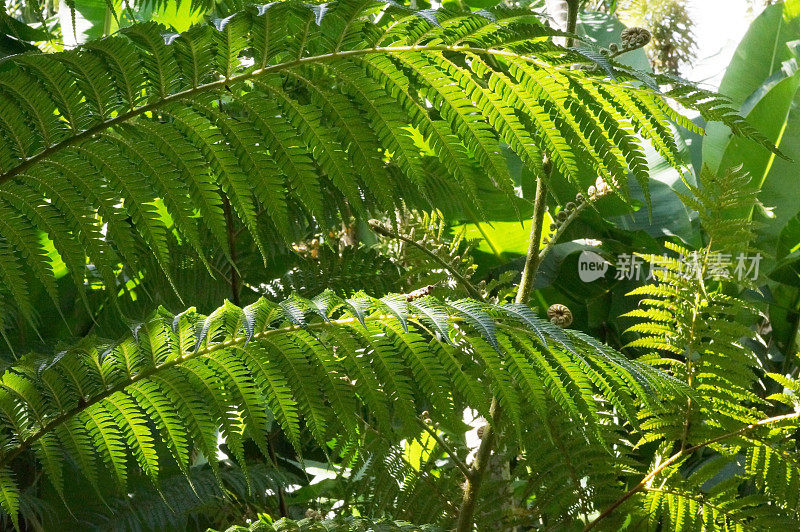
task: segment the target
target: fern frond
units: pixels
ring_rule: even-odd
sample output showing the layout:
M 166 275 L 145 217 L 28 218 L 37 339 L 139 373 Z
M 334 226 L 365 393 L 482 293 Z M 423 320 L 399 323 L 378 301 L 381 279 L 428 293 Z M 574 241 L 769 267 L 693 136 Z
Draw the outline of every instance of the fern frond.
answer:
M 663 95 L 641 87 L 634 71 L 610 62 L 607 70 L 569 69 L 587 57 L 546 40 L 556 34 L 529 11 L 496 7 L 484 12 L 420 11 L 361 0 L 341 0 L 317 7 L 292 0 L 248 9 L 209 25 L 199 25 L 176 37 L 153 23 L 137 24 L 78 49 L 44 56 L 19 55 L 6 60 L 0 78 L 0 191 L 26 186 L 44 201 L 8 201 L 9 221 L 46 233 L 79 285 L 84 263 L 91 260 L 113 297 L 119 292 L 113 273 L 121 265 L 132 271 L 151 253 L 163 273 L 169 271 L 166 234 L 174 231 L 204 259 L 200 234 L 211 233 L 224 251 L 226 229 L 234 222 L 243 225 L 266 260 L 272 248 L 290 243 L 296 222 L 312 217 L 319 224 L 400 204 L 426 208 L 438 185 L 430 177 L 424 157 L 436 155 L 451 186 L 450 202 L 479 217 L 486 211 L 476 185 L 482 168 L 489 182 L 512 196 L 514 190 L 501 149 L 507 144 L 535 173 L 546 156 L 570 182 L 587 186 L 598 174 L 621 183 L 629 170 L 647 185 L 639 136 L 646 138 L 674 164 L 678 161 L 669 121 L 686 122 L 665 103 L 667 96 L 769 146 L 768 142 L 733 115 L 718 96 L 660 77 L 654 82 L 674 87 Z M 1 227 L 0 275 L 12 288 L 41 283 L 54 298 L 54 276 L 40 252 L 11 242 L 20 227 Z M 28 320 L 36 319 L 22 288 L 13 288 L 12 297 Z M 65 229 L 81 237 L 84 261 L 66 240 Z M 44 222 L 56 215 L 70 222 L 66 228 Z M 225 200 L 232 205 L 231 221 L 221 213 Z M 33 274 L 29 280 L 19 273 L 23 263 Z M 623 113 L 632 101 L 635 112 Z
M 124 486 L 128 475 L 128 458 L 157 485 L 167 452 L 183 471 L 188 473 L 190 448 L 199 448 L 217 474 L 217 430 L 242 468 L 245 464 L 244 441 L 251 438 L 265 454 L 269 420 L 274 417 L 297 448 L 306 428 L 321 446 L 335 436 L 353 442 L 362 437 L 364 412 L 385 430 L 405 435 L 418 433 L 418 413 L 430 404 L 444 426 L 459 427 L 461 422 L 448 416 L 456 403 L 487 412 L 485 385 L 497 391 L 511 419 L 520 419 L 530 391 L 541 409 L 550 401 L 572 405 L 576 415 L 598 416 L 592 396 L 608 392 L 610 403 L 629 413 L 629 402 L 648 385 L 666 377 L 654 369 L 597 351 L 578 334 L 558 329 L 558 338 L 552 338 L 553 329 L 530 330 L 515 319 L 505 320 L 494 307 L 469 300 L 444 303 L 430 297 L 410 305 L 399 294 L 376 300 L 364 295 L 348 304 L 330 292 L 312 301 L 296 297 L 277 304 L 263 300 L 243 309 L 227 303 L 207 317 L 192 311 L 173 316 L 163 311 L 132 329 L 132 335 L 112 344 L 91 338 L 43 364 L 42 359 L 29 354 L 3 375 L 0 399 L 3 433 L 0 466 L 12 465 L 32 448 L 57 487 L 60 477 L 54 435 L 94 484 L 102 469 Z M 14 509 L 13 482 L 6 476 L 6 509 Z M 612 388 L 625 380 L 640 382 L 633 392 Z M 543 351 L 549 343 L 566 346 L 563 350 Z M 486 373 L 476 375 L 472 368 L 476 366 Z M 432 332 L 425 323 L 437 325 Z
M 731 294 L 732 264 L 713 273 L 715 256 L 752 253 L 753 224 L 743 218 L 740 224 L 734 215 L 730 226 L 726 221 L 732 214 L 754 208 L 756 195 L 747 176 L 735 169 L 720 177 L 704 171 L 697 186 L 687 184 L 692 195 L 681 195 L 685 203 L 698 211 L 707 245 L 697 252 L 678 244 L 667 243 L 666 248 L 680 256 L 664 260 L 654 256 L 648 259 L 660 268 L 654 272 L 655 283 L 632 290 L 631 294 L 643 296 L 639 308 L 626 315 L 639 321 L 627 330 L 635 337 L 627 346 L 648 352 L 638 360 L 663 369 L 692 388 L 689 400 L 667 401 L 658 412 L 649 406 L 640 412 L 642 434 L 636 445 L 643 446 L 659 441 L 659 448 L 649 468 L 656 473 L 667 467 L 657 482 L 649 475 L 647 484 L 630 490 L 628 497 L 642 489 L 634 514 L 641 513 L 649 529 L 718 529 L 766 530 L 797 527 L 799 501 L 796 496 L 799 480 L 796 442 L 786 436 L 796 429 L 795 394 L 800 387 L 790 376 L 769 375 L 784 388 L 783 392 L 764 398 L 763 365 L 747 341 L 754 335 L 748 324 L 757 311 L 747 302 Z M 777 415 L 774 410 L 789 404 L 791 412 Z M 739 278 L 741 284 L 747 286 L 751 281 Z M 674 453 L 667 461 L 661 453 Z

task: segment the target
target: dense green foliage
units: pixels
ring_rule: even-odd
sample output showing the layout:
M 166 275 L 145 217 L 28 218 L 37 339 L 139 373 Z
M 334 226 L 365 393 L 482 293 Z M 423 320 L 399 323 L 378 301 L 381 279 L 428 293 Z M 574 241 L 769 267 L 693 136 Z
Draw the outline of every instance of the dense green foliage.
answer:
M 0 109 L 0 218 L 7 241 L 0 249 L 0 271 L 6 300 L 14 301 L 25 320 L 36 321 L 27 286 L 40 282 L 56 305 L 60 304 L 51 264 L 32 235 L 43 230 L 81 288 L 87 259 L 113 297 L 120 263 L 126 276 L 136 278 L 143 254 L 152 253 L 160 270 L 150 275 L 170 275 L 167 233 L 171 225 L 203 262 L 208 260 L 201 233 L 208 232 L 220 251 L 229 255 L 225 217 L 239 219 L 265 259 L 282 243 L 291 242 L 309 217 L 324 225 L 341 217 L 391 209 L 402 199 L 411 206 L 467 210 L 482 219 L 477 180 L 484 176 L 509 195 L 514 189 L 500 145 L 508 145 L 531 171 L 541 173 L 542 153 L 551 159 L 559 174 L 582 189 L 589 185 L 587 174 L 611 179 L 630 170 L 644 188 L 649 174 L 638 133 L 677 165 L 679 157 L 667 119 L 680 117 L 665 103 L 666 96 L 757 137 L 721 98 L 691 86 L 677 86 L 662 94 L 626 81 L 642 78 L 655 88 L 659 80 L 610 62 L 595 52 L 565 50 L 544 38 L 553 33 L 526 10 L 499 8 L 483 14 L 413 12 L 383 3 L 347 1 L 317 7 L 283 2 L 233 15 L 213 26 L 201 25 L 181 35 L 162 37 L 164 29 L 152 24 L 139 24 L 74 51 L 8 58 L 2 65 Z M 407 132 L 410 125 L 424 138 L 424 151 Z M 426 151 L 442 164 L 423 163 Z M 590 68 L 570 69 L 570 64 L 588 62 Z
M 793 40 L 800 36 L 797 1 L 771 7 L 755 22 L 723 83 L 731 99 L 641 67 L 649 34 L 639 27 L 608 37 L 619 24 L 606 14 L 577 12 L 589 2 L 564 0 L 565 31 L 550 27 L 535 3 L 513 7 L 460 2 L 429 10 L 423 2 L 340 0 L 328 3 L 138 2 L 89 5 L 75 0 L 60 6 L 21 2 L 0 10 L 0 67 L 0 331 L 5 339 L 0 380 L 0 526 L 25 530 L 280 530 L 790 530 L 800 527 L 799 366 L 796 362 L 799 314 L 797 218 L 777 189 L 794 153 L 792 102 L 800 85 Z M 608 261 L 624 255 L 641 257 L 644 276 L 579 279 L 577 255 L 589 249 Z M 755 255 L 764 260 L 762 273 L 735 277 L 729 263 Z M 182 8 L 199 22 L 185 32 L 173 31 Z M 655 44 L 670 49 L 668 31 Z
M 269 430 L 273 419 L 300 453 L 303 439 L 312 438 L 322 447 L 335 438 L 333 453 L 342 453 L 346 465 L 360 469 L 379 457 L 357 450 L 370 428 L 391 439 L 419 434 L 418 410 L 428 409 L 432 419 L 453 434 L 464 430 L 457 405 L 488 414 L 488 389 L 496 392 L 507 414 L 511 432 L 520 432 L 525 397 L 537 399 L 532 407 L 545 417 L 548 398 L 573 416 L 590 419 L 601 416 L 591 391 L 602 393 L 628 420 L 635 421 L 634 399 L 647 402 L 653 396 L 674 395 L 676 386 L 648 367 L 631 361 L 582 334 L 566 332 L 538 317 L 525 306 L 504 305 L 487 307 L 466 299 L 445 304 L 426 298 L 406 302 L 406 296 L 341 300 L 329 292 L 311 301 L 295 297 L 275 305 L 264 299 L 243 309 L 227 304 L 208 317 L 189 311 L 178 316 L 164 315 L 134 327 L 132 336 L 109 345 L 89 339 L 55 357 L 21 359 L 4 378 L 0 402 L 7 425 L 0 461 L 3 508 L 14 517 L 19 510 L 19 495 L 9 465 L 27 449 L 33 449 L 58 493 L 63 497 L 62 451 L 70 454 L 101 498 L 109 480 L 124 490 L 127 482 L 127 452 L 156 485 L 161 460 L 154 439 L 156 433 L 180 468 L 187 472 L 192 448 L 202 453 L 216 472 L 216 433 L 220 426 L 228 449 L 247 476 L 243 437 L 251 438 L 266 456 Z M 586 438 L 596 438 L 592 423 Z
M 668 246 L 681 257 L 697 259 L 691 266 L 676 259 L 661 260 L 655 274 L 656 283 L 637 288 L 630 294 L 641 296 L 640 308 L 627 314 L 642 321 L 628 329 L 639 337 L 628 344 L 651 352 L 640 359 L 672 373 L 698 393 L 684 404 L 674 403 L 672 412 L 641 412 L 644 434 L 640 443 L 660 442 L 660 448 L 651 470 L 656 470 L 672 455 L 674 463 L 661 473 L 665 481 L 645 487 L 642 505 L 650 510 L 649 523 L 668 523 L 673 529 L 712 529 L 744 526 L 754 529 L 789 529 L 796 526 L 798 514 L 797 490 L 791 485 L 800 479 L 795 441 L 786 439 L 797 430 L 798 416 L 792 409 L 782 408 L 772 401 L 794 403 L 788 396 L 762 398 L 757 392 L 775 379 L 791 388 L 795 386 L 780 375 L 764 375 L 755 354 L 742 339 L 752 336 L 741 317 L 755 314 L 758 310 L 724 288 L 736 279 L 732 270 L 719 269 L 719 256 L 751 252 L 752 222 L 730 215 L 754 206 L 757 190 L 749 185 L 749 176 L 739 171 L 719 177 L 701 173 L 699 187 L 690 187 L 695 196 L 682 198 L 697 211 L 709 242 L 705 248 L 694 252 L 676 245 Z M 732 460 L 738 465 L 733 475 L 720 475 Z M 763 430 L 757 428 L 769 416 L 783 411 Z M 712 442 L 713 453 L 706 452 L 706 442 Z M 764 505 L 771 499 L 768 512 Z
M 384 520 L 376 520 L 357 518 L 348 518 L 328 520 L 311 517 L 298 521 L 293 521 L 285 518 L 275 522 L 270 522 L 262 519 L 247 526 L 236 525 L 225 530 L 225 532 L 307 532 L 317 531 L 346 532 L 371 531 L 382 532 L 423 532 L 440 530 L 438 528 L 430 525 L 418 527 L 407 522 Z

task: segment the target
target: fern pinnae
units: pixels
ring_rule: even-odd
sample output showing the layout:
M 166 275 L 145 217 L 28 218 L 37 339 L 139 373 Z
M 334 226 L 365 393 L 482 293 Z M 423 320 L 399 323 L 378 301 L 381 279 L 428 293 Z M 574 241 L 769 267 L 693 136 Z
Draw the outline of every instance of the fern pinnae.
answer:
M 14 475 L 10 467 L 4 466 L 0 468 L 0 504 L 5 511 L 10 515 L 14 526 L 19 530 L 19 504 L 20 494 L 16 483 L 14 479 Z
M 565 388 L 572 396 L 583 418 L 592 420 L 587 424 L 595 429 L 599 424 L 597 406 L 593 394 L 593 387 L 592 377 L 595 373 L 590 365 L 579 356 L 578 360 L 583 363 L 577 363 L 569 353 L 558 349 L 551 349 L 542 355 L 549 360 L 554 371 L 569 376 L 560 380 L 565 381 Z M 593 384 L 601 384 L 598 388 L 602 390 L 606 383 L 601 381 Z
M 402 423 L 406 425 L 405 429 L 415 425 L 413 421 L 416 417 L 414 411 L 414 398 L 413 389 L 408 377 L 404 371 L 405 366 L 401 358 L 395 351 L 380 329 L 370 322 L 365 330 L 361 330 L 359 326 L 353 325 L 349 328 L 369 346 L 365 355 L 365 360 L 370 360 L 380 381 L 385 394 L 389 397 L 393 405 L 394 412 L 398 415 Z
M 70 75 L 65 66 L 61 64 L 53 65 L 34 55 L 20 58 L 20 65 L 23 65 L 27 73 L 39 80 L 46 92 L 56 101 L 59 114 L 66 121 L 73 133 L 77 132 L 88 125 L 87 117 L 90 116 L 86 102 L 82 101 L 75 86 L 68 82 Z
M 412 10 L 404 6 L 400 6 L 400 11 L 403 15 L 392 20 L 383 28 L 376 27 L 372 31 L 372 35 L 369 35 L 367 41 L 371 46 L 379 46 L 389 44 L 395 42 L 406 42 L 407 38 L 415 38 L 432 26 L 431 13 L 427 12 Z
M 224 437 L 226 444 L 237 463 L 241 466 L 249 484 L 249 480 L 242 441 L 241 428 L 235 417 L 236 410 L 231 404 L 230 397 L 224 393 L 224 385 L 220 380 L 218 374 L 202 360 L 193 359 L 177 366 L 191 387 L 202 392 L 200 395 L 204 397 L 206 410 L 212 415 L 214 422 L 214 431 L 211 435 L 216 443 L 218 430 Z M 215 442 L 210 449 L 213 454 L 205 456 L 209 462 L 217 460 L 217 446 Z
M 174 48 L 165 44 L 161 29 L 157 24 L 152 23 L 139 24 L 126 28 L 121 32 L 147 51 L 148 53 L 142 54 L 144 62 L 144 73 L 150 86 L 159 97 L 163 98 L 174 91 L 179 84 L 179 70 L 174 53 Z
M 250 368 L 253 377 L 262 389 L 266 391 L 267 400 L 270 410 L 277 419 L 283 431 L 296 449 L 300 449 L 300 424 L 297 403 L 292 395 L 288 380 L 282 373 L 276 363 L 271 357 L 269 351 L 260 346 L 240 350 L 245 362 Z
M 406 93 L 407 81 L 399 74 L 404 81 L 398 83 L 396 77 L 391 76 L 393 70 L 387 61 L 360 61 L 355 60 L 338 62 L 330 66 L 338 79 L 344 82 L 346 93 L 351 95 L 356 99 L 359 106 L 364 110 L 372 128 L 378 138 L 385 144 L 385 148 L 394 154 L 393 158 L 414 183 L 424 183 L 423 173 L 416 150 L 407 131 L 400 130 L 398 126 L 406 123 L 406 114 L 398 111 L 392 98 L 397 98 L 402 102 L 406 100 L 398 95 Z M 378 78 L 364 77 L 363 72 Z M 382 68 L 388 67 L 388 71 Z
M 356 44 L 360 39 L 359 18 L 365 13 L 369 13 L 370 9 L 376 11 L 380 5 L 372 0 L 359 0 L 351 2 L 334 4 L 328 12 L 322 24 L 320 24 L 322 32 L 330 39 L 331 49 L 335 51 L 340 51 L 348 45 Z
M 595 114 L 596 119 L 608 133 L 607 137 L 612 144 L 618 147 L 619 152 L 616 156 L 620 163 L 631 171 L 642 189 L 649 210 L 651 207 L 648 183 L 649 179 L 649 168 L 644 151 L 635 136 L 632 122 L 627 119 L 627 113 L 623 114 L 616 110 L 614 106 L 604 98 L 602 92 L 596 90 L 593 83 L 587 82 L 574 84 L 574 92 L 584 101 L 588 102 L 587 107 Z
M 103 402 L 103 406 L 107 408 L 122 429 L 125 442 L 141 468 L 153 482 L 157 482 L 159 467 L 152 433 L 146 422 L 145 417 L 129 396 L 123 393 L 109 395 Z
M 410 309 L 417 314 L 425 325 L 432 328 L 439 336 L 439 340 L 452 344 L 450 336 L 448 316 L 446 310 L 438 305 L 436 301 L 426 296 L 422 298 L 409 302 Z
M 436 10 L 422 10 L 410 13 L 406 20 L 409 20 L 409 27 L 404 33 L 404 37 L 407 42 L 412 45 L 417 46 L 427 43 L 435 43 L 444 42 L 448 37 L 447 31 L 449 27 L 460 26 L 459 21 L 469 17 L 470 13 L 464 11 L 454 10 L 444 8 Z
M 528 167 L 536 169 L 542 156 L 532 137 L 522 125 L 516 115 L 513 107 L 507 104 L 501 96 L 490 89 L 480 86 L 472 77 L 469 71 L 457 65 L 453 61 L 445 60 L 448 73 L 459 82 L 466 94 L 470 96 L 474 103 L 485 115 L 490 125 L 498 132 L 500 137 L 519 155 Z M 468 59 L 471 63 L 477 60 L 477 57 L 469 55 Z
M 64 479 L 62 458 L 58 439 L 53 434 L 49 434 L 40 439 L 34 447 L 35 454 L 42 466 L 43 471 L 47 474 L 59 498 L 66 504 L 66 499 L 64 493 Z M 88 470 L 87 476 L 91 475 L 91 470 Z
M 583 129 L 591 126 L 581 105 L 572 98 L 566 88 L 570 81 L 568 77 L 552 68 L 539 70 L 532 67 L 524 61 L 512 60 L 509 63 L 509 71 L 519 82 L 535 95 L 542 95 L 548 103 L 543 106 L 545 110 L 555 114 L 557 127 L 568 141 L 582 145 L 589 156 L 590 162 L 601 176 L 606 177 L 612 175 L 611 169 L 607 166 L 605 158 L 595 150 L 599 147 L 603 148 L 602 144 L 595 144 Z
M 496 339 L 496 324 L 482 304 L 473 300 L 466 299 L 450 302 L 447 306 L 462 317 L 473 327 L 480 332 L 483 337 L 487 340 L 492 347 L 499 351 L 499 346 Z
M 60 310 L 59 298 L 52 266 L 44 250 L 38 241 L 38 236 L 30 222 L 4 201 L 0 200 L 0 232 L 5 238 L 29 265 L 33 276 L 45 289 L 47 294 Z
M 384 309 L 397 318 L 407 333 L 408 331 L 408 322 L 407 318 L 408 312 L 408 306 L 406 298 L 399 295 L 388 295 L 380 298 L 379 303 L 382 307 Z
M 261 68 L 265 68 L 273 58 L 285 48 L 286 36 L 282 33 L 281 29 L 286 22 L 287 12 L 287 4 L 281 3 L 272 3 L 263 5 L 254 6 L 255 12 L 252 22 L 252 29 L 255 39 L 255 44 L 254 48 L 256 64 Z
M 390 208 L 394 203 L 388 184 L 383 181 L 380 176 L 384 170 L 384 165 L 380 158 L 381 147 L 379 139 L 371 129 L 357 127 L 365 118 L 358 107 L 346 97 L 336 92 L 323 87 L 319 84 L 296 72 L 291 70 L 286 73 L 302 82 L 307 89 L 312 93 L 312 101 L 325 113 L 327 118 L 336 125 L 340 133 L 346 135 L 348 152 L 352 167 L 365 170 L 360 177 L 365 187 L 363 191 L 375 196 L 380 206 L 384 208 Z
M 20 311 L 26 320 L 32 324 L 36 323 L 36 314 L 28 295 L 28 285 L 23 274 L 23 269 L 20 265 L 17 257 L 10 245 L 4 241 L 0 241 L 0 277 L 12 296 L 18 303 Z
M 209 359 L 208 363 L 220 378 L 227 391 L 235 397 L 234 401 L 239 405 L 243 421 L 247 425 L 250 435 L 265 456 L 269 455 L 266 440 L 270 416 L 265 409 L 259 393 L 252 381 L 248 369 L 233 352 L 223 354 L 213 359 Z
M 220 185 L 237 214 L 254 236 L 259 249 L 265 258 L 268 254 L 260 235 L 256 217 L 256 208 L 252 190 L 244 173 L 238 165 L 234 155 L 222 149 L 219 144 L 223 137 L 218 128 L 211 122 L 201 115 L 189 108 L 175 108 L 165 110 L 174 120 L 175 124 L 205 156 L 211 163 L 220 180 Z
M 270 220 L 277 229 L 279 234 L 287 238 L 289 234 L 286 196 L 279 175 L 278 167 L 274 161 L 255 148 L 261 140 L 255 127 L 240 117 L 232 117 L 206 104 L 197 106 L 197 110 L 203 113 L 210 121 L 216 125 L 238 159 L 239 166 L 245 174 L 254 180 L 251 186 L 252 193 L 268 211 Z
M 333 183 L 348 200 L 355 210 L 363 211 L 360 200 L 360 195 L 355 185 L 354 170 L 335 135 L 321 121 L 321 111 L 310 104 L 302 105 L 278 88 L 265 84 L 259 85 L 275 96 L 276 100 L 288 119 L 304 140 L 308 150 L 318 162 L 319 166 L 326 169 Z
M 70 223 L 73 231 L 77 232 L 87 250 L 88 258 L 93 260 L 103 279 L 109 286 L 113 286 L 114 277 L 111 264 L 116 264 L 121 257 L 126 264 L 136 265 L 135 245 L 130 225 L 123 221 L 120 210 L 113 202 L 107 192 L 108 186 L 104 183 L 94 187 L 87 186 L 96 175 L 76 154 L 70 154 L 60 160 L 52 161 L 26 174 L 26 180 L 36 189 L 45 193 L 51 201 Z M 113 238 L 113 247 L 103 237 L 90 205 L 95 205 L 97 212 L 107 223 L 108 234 Z M 83 166 L 82 172 L 76 169 Z
M 203 26 L 191 27 L 187 32 L 180 34 L 172 34 L 164 38 L 175 47 L 175 57 L 183 77 L 183 83 L 185 87 L 191 89 L 196 88 L 208 80 L 213 62 L 213 45 L 210 26 Z
M 46 149 L 58 142 L 63 135 L 63 128 L 57 116 L 55 104 L 47 92 L 24 71 L 17 71 L 14 76 L 0 77 L 0 91 L 6 93 L 21 104 L 21 114 L 26 122 L 41 133 L 41 148 Z
M 329 353 L 330 347 L 321 341 L 308 331 L 299 331 L 294 335 L 294 339 L 304 351 L 308 352 L 313 362 L 321 389 L 336 415 L 330 419 L 342 432 L 356 438 L 358 425 L 357 417 L 354 413 L 357 409 L 345 371 L 339 362 Z
M 536 372 L 531 366 L 529 360 L 511 343 L 514 335 L 507 335 L 503 333 L 498 335 L 498 341 L 502 348 L 507 358 L 507 362 L 509 370 L 525 392 L 525 400 L 531 402 L 537 414 L 544 420 L 546 416 L 546 408 L 545 385 Z
M 82 161 L 107 178 L 113 184 L 114 188 L 124 191 L 126 201 L 123 208 L 130 211 L 135 227 L 148 241 L 153 242 L 156 247 L 154 252 L 166 276 L 170 277 L 166 266 L 169 262 L 169 258 L 165 252 L 166 246 L 165 227 L 163 223 L 158 217 L 152 204 L 154 197 L 147 194 L 150 190 L 144 183 L 142 176 L 129 161 L 122 156 L 115 139 L 105 136 L 99 150 L 94 151 L 81 147 L 75 148 L 75 152 Z
M 0 192 L 0 198 L 16 209 L 20 213 L 27 218 L 30 224 L 43 230 L 56 251 L 60 259 L 64 262 L 73 278 L 79 296 L 88 310 L 89 306 L 83 282 L 86 257 L 85 252 L 69 231 L 68 223 L 53 206 L 46 202 L 42 201 L 38 194 L 27 185 L 21 184 L 5 187 Z
M 184 427 L 183 422 L 170 407 L 170 401 L 153 381 L 137 383 L 132 389 L 131 394 L 136 401 L 148 414 L 150 418 L 154 420 L 158 428 L 162 433 L 162 438 L 168 445 L 178 465 L 185 473 L 188 469 L 189 447 L 189 437 Z
M 25 120 L 24 116 L 18 107 L 14 105 L 14 100 L 0 91 L 0 108 L 3 112 L 0 115 L 0 132 L 4 140 L 3 161 L 3 169 L 10 168 L 20 160 L 24 160 L 32 153 L 35 148 L 33 145 L 34 139 L 29 128 L 15 128 L 14 126 L 18 124 L 25 124 Z
M 474 352 L 478 360 L 482 362 L 488 378 L 486 382 L 506 414 L 510 418 L 509 422 L 513 426 L 516 433 L 517 441 L 521 441 L 521 432 L 522 428 L 521 417 L 520 396 L 513 383 L 513 379 L 506 371 L 496 338 L 494 344 L 490 343 L 482 336 L 465 340 L 463 345 L 468 349 Z M 486 422 L 492 422 L 489 417 Z
M 513 107 L 524 109 L 527 116 L 536 127 L 536 136 L 539 140 L 541 149 L 551 157 L 560 171 L 573 182 L 577 180 L 578 170 L 576 166 L 573 153 L 550 114 L 543 106 L 524 91 L 504 73 L 491 70 L 489 64 L 485 62 L 478 56 L 472 56 L 469 67 L 479 76 L 484 77 L 489 74 L 488 87 L 510 102 Z
M 110 118 L 114 108 L 114 88 L 110 75 L 96 75 L 105 72 L 105 67 L 97 53 L 86 53 L 82 50 L 73 50 L 62 55 L 61 60 L 65 67 L 76 74 L 76 86 L 87 105 L 87 109 L 92 111 L 86 113 L 87 128 Z M 76 96 L 71 100 L 72 106 L 80 101 L 80 97 Z
M 541 321 L 532 309 L 526 305 L 513 303 L 507 303 L 496 306 L 493 310 L 496 314 L 508 316 L 522 323 L 531 330 L 535 332 L 536 337 L 540 342 L 542 347 L 547 348 L 547 339 L 541 326 Z
M 402 327 L 397 327 L 397 324 L 388 323 L 382 326 L 387 334 L 391 335 L 391 339 L 405 359 L 406 365 L 410 367 L 421 392 L 432 403 L 434 415 L 443 417 L 449 425 L 453 426 L 453 419 L 448 419 L 448 413 L 453 411 L 448 401 L 449 390 L 452 389 L 451 381 L 429 349 L 426 340 L 420 335 L 413 331 L 404 331 Z
M 642 109 L 642 104 L 636 98 L 636 94 L 623 90 L 612 84 L 606 85 L 597 85 L 596 88 L 611 105 L 623 116 L 627 116 L 638 132 L 653 144 L 660 154 L 664 156 L 674 168 L 681 168 L 683 157 L 667 125 L 652 117 L 646 109 Z
M 441 72 L 446 68 L 438 68 L 444 59 L 438 54 L 430 55 L 418 55 L 404 54 L 394 56 L 400 63 L 411 70 L 424 81 L 423 86 L 429 87 L 425 92 L 427 97 L 451 125 L 456 128 L 458 134 L 463 137 L 468 148 L 474 153 L 476 158 L 487 172 L 491 180 L 500 188 L 507 191 L 511 189 L 511 180 L 506 166 L 494 141 L 494 136 L 490 128 L 484 121 L 485 115 L 469 101 L 465 95 L 448 83 L 450 78 Z
M 350 328 L 342 327 L 329 332 L 344 353 L 341 355 L 340 362 L 346 370 L 352 383 L 355 387 L 355 393 L 360 396 L 363 403 L 370 405 L 370 410 L 376 421 L 379 429 L 386 431 L 391 431 L 390 412 L 390 404 L 388 394 L 384 393 L 378 376 L 370 363 L 364 365 L 361 361 L 369 355 L 368 351 L 359 344 L 355 335 L 350 332 Z M 363 325 L 365 330 L 367 325 Z
M 169 124 L 152 123 L 144 121 L 136 125 L 134 129 L 139 136 L 149 142 L 154 149 L 160 151 L 160 157 L 174 162 L 183 185 L 188 192 L 190 205 L 197 210 L 205 228 L 213 235 L 220 251 L 226 256 L 230 253 L 226 241 L 225 219 L 218 190 L 214 184 L 208 171 L 192 148 L 190 141 L 176 128 Z M 200 239 L 195 234 L 198 230 L 196 221 L 192 220 L 188 231 L 193 239 Z M 183 231 L 183 227 L 175 229 Z
M 180 406 L 182 413 L 181 419 L 186 427 L 186 437 L 190 436 L 193 444 L 203 453 L 214 473 L 218 476 L 216 443 L 217 439 L 216 430 L 216 422 L 208 407 L 206 402 L 189 383 L 181 372 L 169 372 L 163 377 L 154 377 L 152 381 L 169 400 L 171 404 Z M 286 427 L 287 435 L 292 434 Z
M 247 94 L 240 100 L 251 119 L 260 129 L 262 136 L 266 137 L 282 172 L 287 176 L 290 185 L 298 199 L 304 203 L 311 213 L 322 216 L 322 200 L 318 177 L 311 157 L 296 140 L 298 133 L 294 126 L 282 115 L 280 109 L 274 101 L 264 101 L 255 94 Z
M 453 391 L 460 395 L 460 399 L 465 403 L 470 405 L 485 419 L 490 419 L 489 408 L 491 400 L 488 391 L 481 381 L 467 369 L 463 361 L 459 360 L 457 353 L 457 347 L 451 344 L 432 343 L 430 347 L 433 352 L 437 353 L 443 367 L 454 383 Z
M 483 213 L 483 207 L 478 197 L 475 174 L 478 167 L 477 163 L 467 151 L 458 136 L 453 133 L 451 127 L 443 120 L 435 120 L 431 118 L 429 110 L 421 103 L 408 94 L 398 93 L 394 95 L 413 121 L 417 123 L 420 131 L 425 137 L 441 163 L 446 167 L 457 181 L 459 186 L 469 200 L 467 209 L 475 209 L 482 217 Z
M 95 41 L 86 45 L 86 49 L 94 51 L 106 64 L 113 75 L 112 78 L 116 87 L 116 93 L 121 99 L 122 108 L 126 111 L 133 111 L 139 107 L 143 93 L 142 89 L 145 82 L 145 77 L 143 72 L 134 66 L 140 63 L 136 48 L 124 45 L 127 41 L 120 39 L 105 39 L 100 41 Z
M 277 337 L 266 344 L 272 355 L 276 357 L 281 368 L 291 384 L 297 399 L 299 408 L 314 438 L 321 446 L 327 441 L 330 410 L 325 407 L 323 394 L 317 383 L 306 378 L 307 362 L 302 350 L 288 337 Z
M 142 174 L 157 187 L 158 195 L 164 202 L 174 220 L 175 227 L 194 249 L 203 262 L 207 262 L 201 245 L 199 233 L 193 211 L 193 206 L 189 200 L 189 190 L 181 180 L 177 179 L 177 173 L 170 162 L 147 142 L 143 140 L 131 141 L 120 135 L 114 137 L 114 141 L 123 152 L 141 161 Z M 126 128 L 127 132 L 134 133 L 130 129 Z
M 311 299 L 308 299 L 297 296 L 306 306 L 308 310 L 317 314 L 321 319 L 327 323 L 330 323 L 332 314 L 340 307 L 340 298 L 331 290 L 325 290 L 325 291 L 315 296 Z
M 548 388 L 552 398 L 575 417 L 580 417 L 580 411 L 577 403 L 573 395 L 562 380 L 557 369 L 548 359 L 544 352 L 523 341 L 517 341 L 516 346 L 523 354 L 535 363 L 535 367 L 541 374 L 541 379 Z M 512 334 L 511 339 L 516 337 Z
M 248 30 L 249 22 L 245 12 L 239 12 L 224 18 L 215 20 L 213 24 L 215 30 L 212 34 L 214 55 L 217 68 L 225 80 L 230 80 L 236 73 L 240 64 L 240 58 L 239 53 L 244 49 L 245 45 L 242 38 Z

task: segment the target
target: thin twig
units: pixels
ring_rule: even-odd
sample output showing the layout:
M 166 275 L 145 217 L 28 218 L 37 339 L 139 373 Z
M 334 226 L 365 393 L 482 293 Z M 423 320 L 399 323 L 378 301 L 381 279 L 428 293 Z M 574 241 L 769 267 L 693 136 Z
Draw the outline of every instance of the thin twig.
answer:
M 470 479 L 471 472 L 469 468 L 463 460 L 458 456 L 456 452 L 435 430 L 428 426 L 423 420 L 417 420 L 420 425 L 437 443 L 451 459 L 458 469 L 462 472 L 466 479 Z
M 368 223 L 374 231 L 384 236 L 400 240 L 417 248 L 432 260 L 450 272 L 469 294 L 473 298 L 480 301 L 484 300 L 481 294 L 471 282 L 449 263 L 429 250 L 424 246 L 412 239 L 404 235 L 397 233 L 386 227 L 377 220 L 370 220 Z

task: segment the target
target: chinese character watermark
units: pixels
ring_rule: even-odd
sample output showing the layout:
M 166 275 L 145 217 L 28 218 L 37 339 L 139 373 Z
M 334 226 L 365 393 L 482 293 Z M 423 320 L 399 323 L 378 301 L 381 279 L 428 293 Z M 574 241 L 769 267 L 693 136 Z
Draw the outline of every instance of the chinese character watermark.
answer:
M 622 254 L 617 258 L 615 279 L 620 280 L 638 280 L 641 275 L 641 266 L 644 260 L 636 254 Z
M 661 278 L 669 271 L 685 278 L 721 280 L 754 281 L 758 279 L 762 256 L 759 252 L 753 255 L 740 253 L 735 256 L 729 253 L 712 252 L 704 259 L 697 251 L 675 257 L 665 255 L 653 255 L 646 258 L 636 254 L 620 254 L 614 264 L 616 280 L 650 281 Z M 579 259 L 579 275 L 582 281 L 590 282 L 605 276 L 610 264 L 599 255 L 590 251 L 583 251 Z M 645 266 L 647 273 L 645 277 Z

